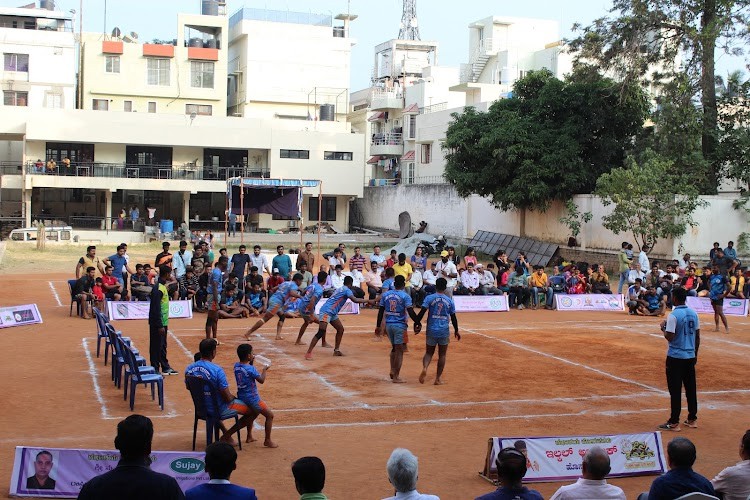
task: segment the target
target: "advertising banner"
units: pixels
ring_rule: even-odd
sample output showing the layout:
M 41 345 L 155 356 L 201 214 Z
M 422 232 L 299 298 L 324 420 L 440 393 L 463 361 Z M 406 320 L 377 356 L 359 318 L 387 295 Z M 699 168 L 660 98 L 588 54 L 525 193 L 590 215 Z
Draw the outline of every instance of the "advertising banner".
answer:
M 140 302 L 114 301 L 108 301 L 107 305 L 110 320 L 125 320 L 148 319 L 150 302 L 138 301 Z M 169 319 L 184 318 L 192 318 L 192 306 L 191 301 L 169 301 Z
M 577 294 L 573 295 L 563 294 L 555 294 L 556 308 L 560 311 L 621 311 L 625 310 L 623 294 Z
M 0 328 L 4 328 L 43 323 L 42 318 L 36 304 L 27 304 L 29 305 L 24 305 L 5 307 L 0 307 Z
M 748 299 L 725 298 L 723 302 L 723 311 L 725 315 L 740 316 L 748 316 Z M 694 310 L 699 314 L 714 314 L 714 313 L 709 297 L 687 297 L 686 305 Z
M 359 304 L 354 303 L 349 300 L 348 299 L 338 314 L 340 315 L 351 314 L 359 314 Z M 315 314 L 318 315 L 323 305 L 327 302 L 328 298 L 321 298 L 316 304 L 315 310 Z
M 10 496 L 22 496 L 65 498 L 76 498 L 85 482 L 116 467 L 120 457 L 119 451 L 88 450 L 30 447 L 18 446 L 15 450 L 15 457 L 10 488 Z M 151 469 L 174 477 L 183 491 L 210 480 L 205 470 L 204 453 L 200 452 L 151 452 Z
M 486 295 L 484 296 L 454 296 L 453 298 L 456 308 L 456 312 L 509 312 L 508 297 L 504 295 Z
M 611 471 L 608 477 L 622 477 L 642 475 L 656 475 L 664 473 L 666 461 L 663 455 L 661 435 L 658 431 L 649 433 L 593 436 L 541 437 L 490 438 L 485 466 L 482 476 L 490 480 L 498 479 L 495 458 L 501 449 L 510 447 L 522 452 L 527 458 L 527 471 L 523 482 L 545 482 L 574 480 L 582 475 L 582 459 L 588 449 L 594 446 L 600 446 L 610 455 Z

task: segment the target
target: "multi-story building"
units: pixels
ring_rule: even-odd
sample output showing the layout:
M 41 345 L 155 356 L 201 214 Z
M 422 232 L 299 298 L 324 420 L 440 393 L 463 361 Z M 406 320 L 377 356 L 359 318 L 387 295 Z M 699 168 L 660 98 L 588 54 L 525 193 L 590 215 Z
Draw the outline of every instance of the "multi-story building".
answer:
M 34 218 L 69 220 L 74 227 L 89 224 L 97 228 L 110 224 L 123 211 L 136 204 L 143 215 L 145 206 L 156 208 L 157 219 L 172 219 L 177 223 L 215 218 L 224 221 L 228 177 L 244 177 L 322 180 L 322 213 L 318 214 L 318 188 L 304 190 L 303 217 L 305 225 L 321 219 L 341 230 L 347 229 L 350 200 L 362 196 L 365 158 L 363 136 L 353 133 L 348 122 L 337 111 L 323 117 L 326 102 L 320 101 L 310 119 L 296 119 L 302 93 L 273 96 L 254 87 L 246 87 L 245 95 L 252 97 L 241 105 L 243 117 L 227 116 L 227 83 L 242 74 L 256 80 L 257 66 L 249 74 L 226 69 L 230 50 L 245 54 L 245 61 L 262 61 L 261 53 L 274 43 L 272 38 L 262 43 L 243 33 L 246 10 L 240 11 L 229 24 L 224 16 L 180 14 L 178 40 L 165 44 L 140 44 L 130 35 L 116 39 L 84 35 L 83 110 L 34 112 L 17 107 L 0 125 L 0 136 L 15 133 L 23 143 L 23 175 L 15 176 L 27 225 Z M 329 16 L 311 16 L 329 23 L 325 30 L 348 68 L 351 43 Z M 246 221 L 250 227 L 281 229 L 297 225 L 299 221 L 279 220 L 269 215 L 255 215 Z M 251 20 L 255 29 L 282 34 L 292 28 L 269 12 L 265 21 Z M 196 62 L 213 61 L 213 88 L 192 85 L 194 76 L 206 77 L 208 71 L 191 72 Z M 321 70 L 308 60 L 306 87 L 314 91 Z M 267 60 L 262 73 L 275 74 L 277 63 L 281 74 L 291 74 L 284 61 Z M 321 31 L 307 39 L 298 36 L 296 46 L 326 44 Z M 349 82 L 347 76 L 321 82 L 325 85 L 342 85 L 345 111 Z M 152 60 L 165 61 L 166 73 L 154 70 Z M 56 167 L 50 171 L 45 164 L 54 159 Z M 309 14 L 288 13 L 297 20 Z M 194 36 L 186 30 L 196 30 L 204 35 Z M 148 112 L 151 101 L 155 103 L 155 112 Z M 352 16 L 340 16 L 346 25 Z M 211 106 L 211 113 L 201 111 L 204 106 Z

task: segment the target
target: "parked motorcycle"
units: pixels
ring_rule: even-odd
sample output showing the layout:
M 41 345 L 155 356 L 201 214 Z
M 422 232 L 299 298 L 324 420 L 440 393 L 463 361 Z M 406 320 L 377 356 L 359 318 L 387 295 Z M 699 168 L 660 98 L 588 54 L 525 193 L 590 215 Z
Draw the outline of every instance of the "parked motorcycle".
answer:
M 423 253 L 425 257 L 429 257 L 436 254 L 439 256 L 442 251 L 444 250 L 447 245 L 444 235 L 441 235 L 431 241 L 421 240 L 419 246 L 423 247 Z

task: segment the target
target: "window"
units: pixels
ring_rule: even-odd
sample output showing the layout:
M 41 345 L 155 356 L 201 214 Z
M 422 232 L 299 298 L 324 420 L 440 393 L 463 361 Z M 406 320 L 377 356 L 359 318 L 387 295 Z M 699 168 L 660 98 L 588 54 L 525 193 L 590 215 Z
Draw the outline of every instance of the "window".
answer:
M 529 71 L 527 70 L 519 70 L 519 79 L 523 79 L 524 78 L 528 75 Z
M 309 221 L 336 221 L 337 201 L 336 197 L 322 197 L 322 218 L 318 219 L 318 214 L 319 202 L 318 197 L 310 197 L 309 202 Z
M 8 91 L 3 91 L 4 103 L 5 106 L 15 106 L 24 107 L 28 106 L 28 92 Z
M 344 152 L 324 151 L 324 160 L 333 160 L 352 161 L 353 157 L 353 152 Z
M 150 101 L 152 102 L 148 102 L 148 113 L 156 113 L 156 111 L 157 107 L 156 102 Z
M 147 58 L 147 84 L 151 85 L 166 86 L 170 86 L 170 59 L 162 58 Z
M 108 107 L 109 101 L 106 99 L 93 99 L 93 103 L 92 108 L 93 110 L 97 110 L 108 111 Z
M 416 123 L 417 115 L 411 114 L 413 115 L 409 115 L 409 128 L 409 133 L 408 137 L 411 139 L 415 139 L 416 137 Z
M 208 105 L 186 104 L 186 114 L 190 115 L 194 114 L 197 115 L 212 116 L 212 106 Z
M 94 158 L 94 144 L 78 143 L 68 143 L 46 142 L 46 158 L 55 160 L 59 165 L 67 156 L 73 164 L 93 162 Z
M 133 110 L 133 102 L 129 100 L 125 100 L 127 101 L 124 101 L 124 111 L 127 112 L 132 112 Z
M 62 94 L 55 92 L 46 91 L 45 94 L 45 107 L 47 108 L 58 109 L 62 108 Z
M 427 164 L 431 163 L 432 155 L 432 144 L 421 144 L 421 164 Z
M 24 72 L 28 72 L 29 64 L 29 54 L 21 54 L 5 53 L 4 56 L 4 71 Z
M 294 150 L 280 149 L 280 158 L 295 159 L 309 159 L 309 150 Z
M 196 61 L 191 61 L 191 87 L 198 88 L 203 88 L 214 89 L 214 62 Z
M 403 178 L 404 184 L 414 184 L 415 174 L 415 166 L 413 162 L 410 162 L 405 165 L 404 174 Z
M 105 69 L 106 73 L 115 73 L 120 74 L 120 55 L 107 55 L 105 59 Z

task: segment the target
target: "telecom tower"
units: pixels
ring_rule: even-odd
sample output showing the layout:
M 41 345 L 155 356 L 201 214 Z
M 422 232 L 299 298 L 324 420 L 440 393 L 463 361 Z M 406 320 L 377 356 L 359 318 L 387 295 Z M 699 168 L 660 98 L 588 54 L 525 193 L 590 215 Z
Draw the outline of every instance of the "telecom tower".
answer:
M 417 41 L 421 40 L 418 25 L 416 7 L 416 0 L 403 0 L 403 11 L 398 38 L 400 40 L 412 40 Z

